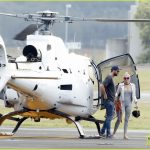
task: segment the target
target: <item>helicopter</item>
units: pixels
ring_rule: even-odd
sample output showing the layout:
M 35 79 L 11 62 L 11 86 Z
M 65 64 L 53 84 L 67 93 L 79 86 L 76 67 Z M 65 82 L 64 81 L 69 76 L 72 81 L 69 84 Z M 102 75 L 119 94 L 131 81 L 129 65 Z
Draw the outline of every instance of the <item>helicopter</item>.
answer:
M 16 35 L 15 39 L 20 40 L 26 40 L 26 44 L 22 51 L 22 55 L 14 59 L 7 57 L 6 48 L 2 37 L 0 37 L 0 92 L 0 98 L 4 101 L 5 107 L 14 108 L 14 111 L 8 113 L 8 114 L 0 114 L 0 126 L 7 119 L 18 122 L 11 133 L 1 134 L 2 135 L 9 135 L 13 136 L 17 131 L 23 122 L 29 118 L 31 118 L 36 122 L 40 122 L 42 118 L 52 119 L 60 119 L 65 118 L 67 123 L 74 123 L 78 131 L 80 138 L 87 138 L 80 123 L 82 120 L 95 123 L 99 137 L 100 137 L 100 126 L 105 121 L 97 119 L 93 116 L 99 109 L 103 109 L 103 101 L 101 98 L 100 85 L 110 70 L 113 65 L 119 65 L 122 69 L 119 76 L 115 80 L 115 85 L 123 81 L 122 80 L 123 73 L 127 71 L 131 74 L 131 82 L 135 83 L 136 87 L 136 97 L 140 99 L 140 88 L 138 76 L 136 72 L 136 66 L 130 54 L 123 54 L 103 61 L 96 65 L 94 61 L 87 57 L 68 52 L 70 51 L 66 47 L 62 39 L 53 35 L 51 31 L 54 24 L 63 22 L 72 23 L 78 21 L 115 22 L 140 22 L 144 21 L 149 22 L 149 20 L 137 19 L 128 20 L 118 19 L 92 18 L 83 18 L 67 16 L 61 16 L 56 12 L 46 10 L 31 14 L 20 14 L 0 13 L 0 15 L 21 18 L 27 21 L 31 21 L 37 23 L 30 25 L 20 33 Z M 21 117 L 19 119 L 15 116 Z M 12 91 L 14 94 L 10 94 Z

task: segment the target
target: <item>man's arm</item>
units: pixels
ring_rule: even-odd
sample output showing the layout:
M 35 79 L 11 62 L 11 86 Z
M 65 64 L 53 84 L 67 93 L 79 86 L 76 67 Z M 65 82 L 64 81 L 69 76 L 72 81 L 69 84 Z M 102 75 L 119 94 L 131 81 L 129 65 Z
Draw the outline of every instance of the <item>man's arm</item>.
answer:
M 100 84 L 100 86 L 101 96 L 105 99 L 107 99 L 107 94 L 105 88 L 103 84 Z

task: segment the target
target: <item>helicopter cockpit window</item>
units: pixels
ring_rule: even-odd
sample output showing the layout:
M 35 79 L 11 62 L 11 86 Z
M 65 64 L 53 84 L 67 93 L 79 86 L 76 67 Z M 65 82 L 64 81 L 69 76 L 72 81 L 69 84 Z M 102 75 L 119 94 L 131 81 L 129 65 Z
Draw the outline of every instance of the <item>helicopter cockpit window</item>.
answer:
M 51 45 L 49 43 L 47 46 L 47 51 L 51 50 Z

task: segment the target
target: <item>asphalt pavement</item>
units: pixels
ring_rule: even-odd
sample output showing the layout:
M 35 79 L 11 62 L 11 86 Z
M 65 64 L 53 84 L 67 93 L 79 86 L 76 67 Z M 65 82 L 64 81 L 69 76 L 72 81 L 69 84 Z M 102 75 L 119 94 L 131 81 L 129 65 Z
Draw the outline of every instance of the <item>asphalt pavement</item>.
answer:
M 24 128 L 20 128 L 18 132 L 13 136 L 0 136 L 0 148 L 70 148 L 100 148 L 113 148 L 111 149 L 118 148 L 136 148 L 134 149 L 141 148 L 146 148 L 150 149 L 150 130 L 129 130 L 129 140 L 124 140 L 123 137 L 123 131 L 119 130 L 115 137 L 111 139 L 107 139 L 103 138 L 97 139 L 92 138 L 88 139 L 80 139 L 77 130 L 73 128 Z M 87 129 L 85 130 L 88 138 L 89 135 L 91 137 L 96 136 L 96 130 L 91 129 Z M 1 131 L 9 131 L 12 129 L 10 128 L 4 128 L 0 127 Z

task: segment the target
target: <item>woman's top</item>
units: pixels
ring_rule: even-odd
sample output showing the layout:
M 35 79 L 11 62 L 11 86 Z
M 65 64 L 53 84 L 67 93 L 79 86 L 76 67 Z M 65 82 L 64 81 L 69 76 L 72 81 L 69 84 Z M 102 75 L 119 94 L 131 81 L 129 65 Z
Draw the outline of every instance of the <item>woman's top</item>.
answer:
M 119 95 L 119 99 L 123 102 L 127 99 L 129 98 L 131 101 L 132 103 L 132 101 L 137 102 L 136 94 L 136 90 L 135 85 L 134 83 L 130 83 L 131 86 L 131 90 L 127 92 L 125 89 L 125 84 L 124 83 L 120 83 L 118 86 L 118 88 L 115 96 L 118 97 Z
M 132 91 L 130 90 L 125 90 L 124 93 L 124 105 L 127 106 L 131 105 L 132 101 Z

